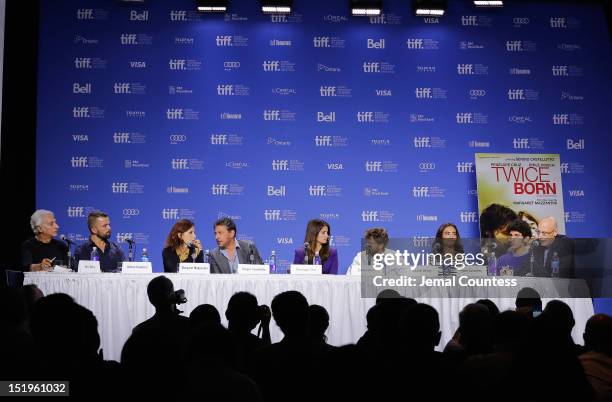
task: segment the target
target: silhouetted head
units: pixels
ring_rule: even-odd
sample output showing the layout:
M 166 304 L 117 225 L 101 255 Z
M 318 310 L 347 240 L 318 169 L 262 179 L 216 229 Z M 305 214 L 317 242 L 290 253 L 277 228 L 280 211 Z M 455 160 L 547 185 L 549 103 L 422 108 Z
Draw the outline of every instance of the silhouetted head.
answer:
M 425 352 L 431 351 L 439 344 L 441 336 L 439 318 L 439 316 L 435 308 L 426 304 L 418 303 L 407 308 L 403 313 L 400 322 L 400 329 L 403 343 L 405 347 L 412 350 Z
M 534 289 L 530 287 L 526 287 L 519 290 L 515 303 L 516 309 L 519 310 L 529 310 L 529 312 L 542 312 L 542 301 L 539 293 Z
M 274 319 L 286 337 L 295 337 L 306 336 L 308 331 L 309 323 L 308 303 L 305 297 L 299 291 L 286 291 L 275 296 L 272 302 L 271 307 Z
M 325 333 L 329 326 L 329 315 L 326 309 L 319 305 L 309 305 L 310 328 L 311 338 L 314 340 L 326 340 Z
M 259 323 L 260 319 L 258 312 L 258 302 L 256 297 L 250 293 L 246 292 L 237 292 L 230 297 L 225 315 L 228 321 L 228 327 L 232 330 L 238 330 L 250 332 Z
M 490 349 L 491 336 L 491 314 L 488 308 L 482 304 L 473 303 L 465 306 L 459 315 L 459 320 L 460 342 L 467 350 L 478 352 L 482 352 Z
M 499 309 L 495 303 L 489 299 L 481 299 L 476 302 L 477 304 L 481 304 L 488 308 L 491 315 L 494 316 L 500 313 Z
M 43 292 L 34 284 L 30 284 L 22 287 L 20 290 L 24 298 L 26 305 L 26 310 L 28 315 L 31 314 L 35 302 L 44 296 Z
M 552 300 L 547 303 L 543 313 L 546 316 L 550 325 L 561 333 L 567 336 L 571 336 L 571 332 L 575 324 L 575 322 L 571 308 L 565 302 L 558 300 Z
M 511 349 L 516 350 L 526 339 L 529 321 L 525 315 L 515 311 L 508 310 L 500 313 L 493 317 L 493 343 L 498 350 L 506 350 Z
M 150 303 L 158 310 L 170 310 L 172 306 L 169 300 L 171 295 L 174 291 L 174 287 L 171 280 L 164 276 L 157 276 L 150 281 L 147 287 L 147 293 Z
M 605 314 L 596 314 L 587 320 L 585 331 L 583 335 L 585 346 L 588 350 L 597 352 L 612 356 L 612 317 Z
M 186 343 L 184 357 L 188 367 L 205 371 L 214 370 L 220 366 L 225 367 L 232 367 L 234 364 L 234 347 L 231 335 L 228 330 L 219 324 L 207 324 L 199 327 L 188 336 Z
M 402 297 L 396 290 L 392 289 L 384 289 L 377 295 L 376 300 L 376 304 L 378 304 L 386 300 L 387 299 L 391 299 L 402 298 Z
M 220 315 L 218 311 L 215 306 L 208 304 L 203 304 L 196 307 L 191 313 L 189 317 L 190 324 L 191 328 L 196 328 L 202 325 L 209 325 L 214 324 L 221 325 L 221 320 Z

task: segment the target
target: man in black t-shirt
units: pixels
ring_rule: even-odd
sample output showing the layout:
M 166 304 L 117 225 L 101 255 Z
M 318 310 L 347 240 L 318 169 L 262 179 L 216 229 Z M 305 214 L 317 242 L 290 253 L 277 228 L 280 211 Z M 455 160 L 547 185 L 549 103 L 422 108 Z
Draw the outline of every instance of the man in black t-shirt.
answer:
M 41 209 L 34 212 L 31 217 L 30 224 L 35 236 L 22 243 L 21 250 L 21 266 L 24 271 L 51 271 L 55 265 L 67 265 L 68 252 L 68 248 L 67 244 L 54 238 L 57 234 L 59 227 L 54 216 L 53 212 Z

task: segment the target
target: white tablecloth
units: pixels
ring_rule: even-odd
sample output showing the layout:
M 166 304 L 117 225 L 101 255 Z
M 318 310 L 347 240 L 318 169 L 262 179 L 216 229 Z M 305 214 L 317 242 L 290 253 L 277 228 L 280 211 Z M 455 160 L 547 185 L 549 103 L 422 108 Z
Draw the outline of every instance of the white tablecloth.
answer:
M 214 305 L 219 311 L 225 325 L 224 313 L 230 297 L 237 291 L 247 291 L 256 295 L 260 304 L 270 305 L 274 295 L 287 290 L 297 290 L 304 294 L 310 303 L 324 306 L 330 314 L 330 327 L 327 333 L 329 344 L 340 345 L 356 342 L 366 329 L 366 313 L 376 300 L 362 298 L 360 277 L 341 276 L 301 276 L 281 275 L 259 276 L 221 275 L 194 275 L 164 274 L 174 282 L 175 289 L 184 289 L 189 302 L 179 307 L 187 315 L 197 306 L 205 303 Z M 72 296 L 77 302 L 91 310 L 98 319 L 100 335 L 105 358 L 119 360 L 123 345 L 136 325 L 152 316 L 155 310 L 148 301 L 146 289 L 148 283 L 156 274 L 104 274 L 48 273 L 30 272 L 25 274 L 24 284 L 36 284 L 46 295 L 61 292 Z M 458 314 L 466 304 L 475 302 L 478 298 L 417 298 L 421 302 L 428 303 L 437 309 L 440 316 L 442 338 L 439 347 L 443 347 L 453 335 L 458 325 Z M 592 300 L 588 298 L 578 299 L 563 299 L 573 310 L 576 323 L 572 335 L 577 343 L 583 343 L 582 336 L 586 322 L 594 313 Z M 514 308 L 515 299 L 511 298 L 491 298 L 502 311 Z M 524 285 L 540 288 L 551 279 L 519 278 Z M 279 341 L 283 336 L 272 319 L 271 332 L 273 341 Z M 543 298 L 544 304 L 550 299 Z

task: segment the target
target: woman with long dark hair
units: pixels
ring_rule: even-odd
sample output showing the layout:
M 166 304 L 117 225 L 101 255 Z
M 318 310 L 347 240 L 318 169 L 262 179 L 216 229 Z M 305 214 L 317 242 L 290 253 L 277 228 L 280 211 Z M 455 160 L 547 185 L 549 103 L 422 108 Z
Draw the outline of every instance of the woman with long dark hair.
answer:
M 452 223 L 444 223 L 438 228 L 433 245 L 433 252 L 444 255 L 448 253 L 454 255 L 460 253 L 464 253 L 464 248 L 462 244 L 459 232 L 456 225 Z
M 191 221 L 187 219 L 181 219 L 175 223 L 167 237 L 162 254 L 164 268 L 164 272 L 177 272 L 179 264 L 183 262 L 192 262 L 203 263 L 204 259 L 201 242 L 196 238 L 195 229 L 195 224 Z
M 337 274 L 338 268 L 338 257 L 337 250 L 330 247 L 331 230 L 328 223 L 319 219 L 313 219 L 308 222 L 304 242 L 305 247 L 295 250 L 294 259 L 294 264 L 314 264 L 316 259 L 322 266 L 322 272 L 325 274 Z

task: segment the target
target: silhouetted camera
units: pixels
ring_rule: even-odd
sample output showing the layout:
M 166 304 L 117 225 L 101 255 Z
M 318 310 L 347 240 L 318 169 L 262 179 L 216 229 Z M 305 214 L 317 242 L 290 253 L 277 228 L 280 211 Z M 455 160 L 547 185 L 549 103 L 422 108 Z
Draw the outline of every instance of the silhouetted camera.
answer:
M 177 290 L 171 294 L 170 293 L 169 300 L 170 304 L 174 304 L 176 305 L 183 304 L 187 302 L 187 298 L 185 296 L 185 291 L 182 289 L 178 289 L 180 290 Z

